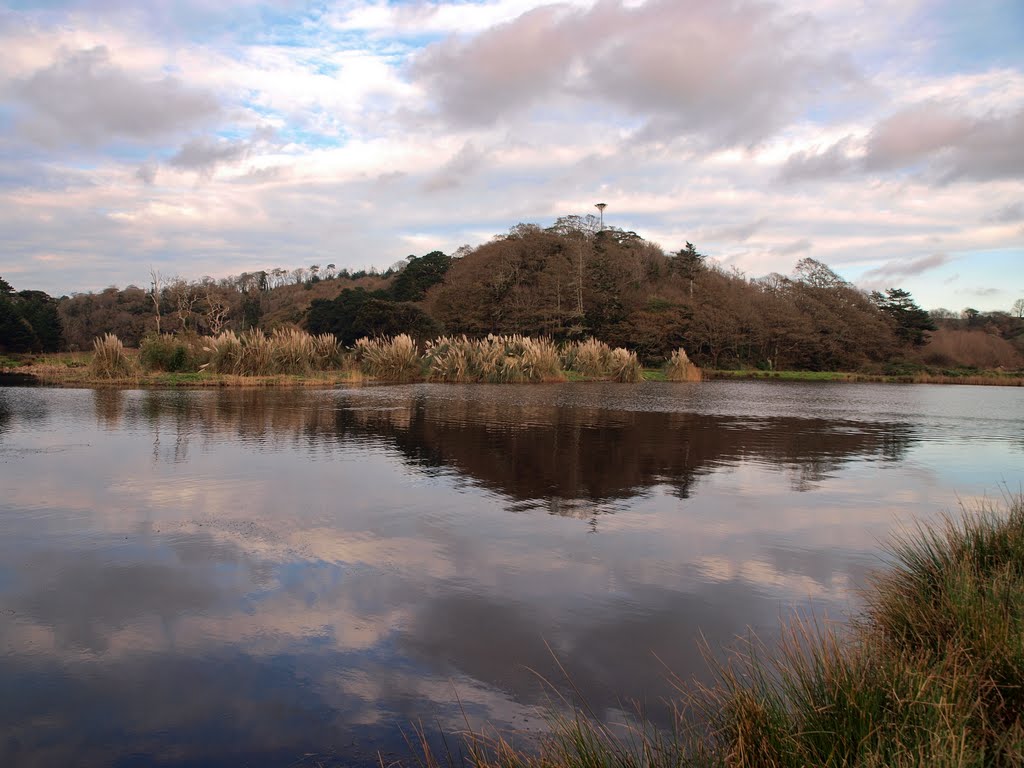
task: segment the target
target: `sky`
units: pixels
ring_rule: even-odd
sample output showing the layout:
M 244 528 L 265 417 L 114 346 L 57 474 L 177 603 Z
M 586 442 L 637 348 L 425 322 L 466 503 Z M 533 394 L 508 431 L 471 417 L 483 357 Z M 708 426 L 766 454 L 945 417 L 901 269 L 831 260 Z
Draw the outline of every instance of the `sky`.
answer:
M 15 286 L 58 295 L 149 282 L 150 269 L 195 280 L 275 267 L 386 268 L 410 255 L 483 243 L 523 221 L 549 225 L 560 215 L 596 213 L 594 203 L 606 202 L 605 221 L 677 251 L 689 240 L 724 266 L 752 276 L 790 272 L 803 257 L 817 258 L 866 290 L 902 286 L 927 308 L 1009 310 L 1024 288 L 1024 0 L 564 0 L 344 0 L 313 2 L 286 0 L 55 0 L 0 3 L 0 274 Z

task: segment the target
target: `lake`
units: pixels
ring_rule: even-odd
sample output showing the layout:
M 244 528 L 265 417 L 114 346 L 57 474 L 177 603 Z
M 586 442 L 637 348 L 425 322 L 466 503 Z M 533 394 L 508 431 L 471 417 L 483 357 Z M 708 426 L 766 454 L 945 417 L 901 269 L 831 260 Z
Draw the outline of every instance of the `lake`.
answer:
M 893 531 L 984 497 L 996 499 L 1024 483 L 1024 388 L 739 382 L 690 384 L 418 385 L 325 390 L 122 391 L 0 387 L 0 764 L 7 766 L 202 766 L 372 765 L 407 755 L 402 735 L 420 720 L 433 732 L 487 722 L 530 739 L 559 694 L 573 688 L 610 721 L 638 702 L 658 720 L 668 668 L 681 677 L 708 678 L 700 638 L 716 653 L 752 628 L 769 641 L 795 609 L 840 622 L 858 607 L 857 591 L 885 558 L 881 544 Z

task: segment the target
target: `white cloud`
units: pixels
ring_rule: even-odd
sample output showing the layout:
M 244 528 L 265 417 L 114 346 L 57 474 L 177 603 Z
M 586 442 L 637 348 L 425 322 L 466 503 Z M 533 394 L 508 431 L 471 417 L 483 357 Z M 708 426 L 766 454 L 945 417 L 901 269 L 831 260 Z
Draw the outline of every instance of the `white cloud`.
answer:
M 347 0 L 311 12 L 283 4 L 273 10 L 293 15 L 286 30 L 257 25 L 258 4 L 245 0 L 211 15 L 194 5 L 175 6 L 162 26 L 151 13 L 6 12 L 0 19 L 0 99 L 34 143 L 10 128 L 0 136 L 0 222 L 7 238 L 0 256 L 0 274 L 19 273 L 18 285 L 62 292 L 144 280 L 142 264 L 161 263 L 186 276 L 301 264 L 328 256 L 341 267 L 387 266 L 413 250 L 450 249 L 484 240 L 521 220 L 547 223 L 563 213 L 588 213 L 599 199 L 609 204 L 605 219 L 674 249 L 686 241 L 753 275 L 788 270 L 806 254 L 853 273 L 930 256 L 1024 248 L 1017 210 L 1024 197 L 1024 169 L 1019 151 L 1024 110 L 1024 73 L 1011 67 L 942 74 L 922 66 L 934 23 L 926 3 L 837 2 L 772 5 L 655 0 L 549 3 L 533 0 L 396 4 Z M 206 35 L 198 21 L 240 22 Z M 41 254 L 67 260 L 59 271 L 34 258 Z M 970 281 L 970 259 L 957 263 Z

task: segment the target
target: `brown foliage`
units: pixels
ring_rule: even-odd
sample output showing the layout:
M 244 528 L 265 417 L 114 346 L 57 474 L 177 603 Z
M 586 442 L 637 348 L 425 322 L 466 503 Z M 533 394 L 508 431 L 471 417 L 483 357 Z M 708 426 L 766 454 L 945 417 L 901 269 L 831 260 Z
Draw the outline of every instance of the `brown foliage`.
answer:
M 934 332 L 922 352 L 922 358 L 927 364 L 950 367 L 959 366 L 964 367 L 1018 369 L 1024 367 L 1024 356 L 1007 340 L 981 330 L 957 330 L 946 328 L 941 328 Z

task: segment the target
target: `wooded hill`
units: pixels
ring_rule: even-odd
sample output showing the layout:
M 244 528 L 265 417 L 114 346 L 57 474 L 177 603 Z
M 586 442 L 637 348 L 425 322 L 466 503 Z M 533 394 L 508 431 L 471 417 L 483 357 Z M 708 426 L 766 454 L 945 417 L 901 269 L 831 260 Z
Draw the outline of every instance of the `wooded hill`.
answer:
M 699 365 L 714 368 L 756 367 L 768 369 L 845 370 L 883 370 L 901 365 L 963 366 L 1017 368 L 1024 366 L 1024 320 L 1007 312 L 924 312 L 908 292 L 897 287 L 868 294 L 844 280 L 826 265 L 808 257 L 798 262 L 790 275 L 773 274 L 755 278 L 718 266 L 690 244 L 671 253 L 631 232 L 600 226 L 597 218 L 569 216 L 546 228 L 524 223 L 474 249 L 464 248 L 451 256 L 438 252 L 409 258 L 382 274 L 338 272 L 331 265 L 292 270 L 272 269 L 220 280 L 191 281 L 152 274 L 150 289 L 130 287 L 65 297 L 53 304 L 59 314 L 63 346 L 88 350 L 94 337 L 110 331 L 132 347 L 151 332 L 214 334 L 224 330 L 301 326 L 313 333 L 332 332 L 347 346 L 360 337 L 406 333 L 425 341 L 442 333 L 476 335 L 515 333 L 570 341 L 591 336 L 635 351 L 648 363 L 657 363 L 681 345 Z M 1 338 L 0 349 L 43 349 L 42 342 Z

